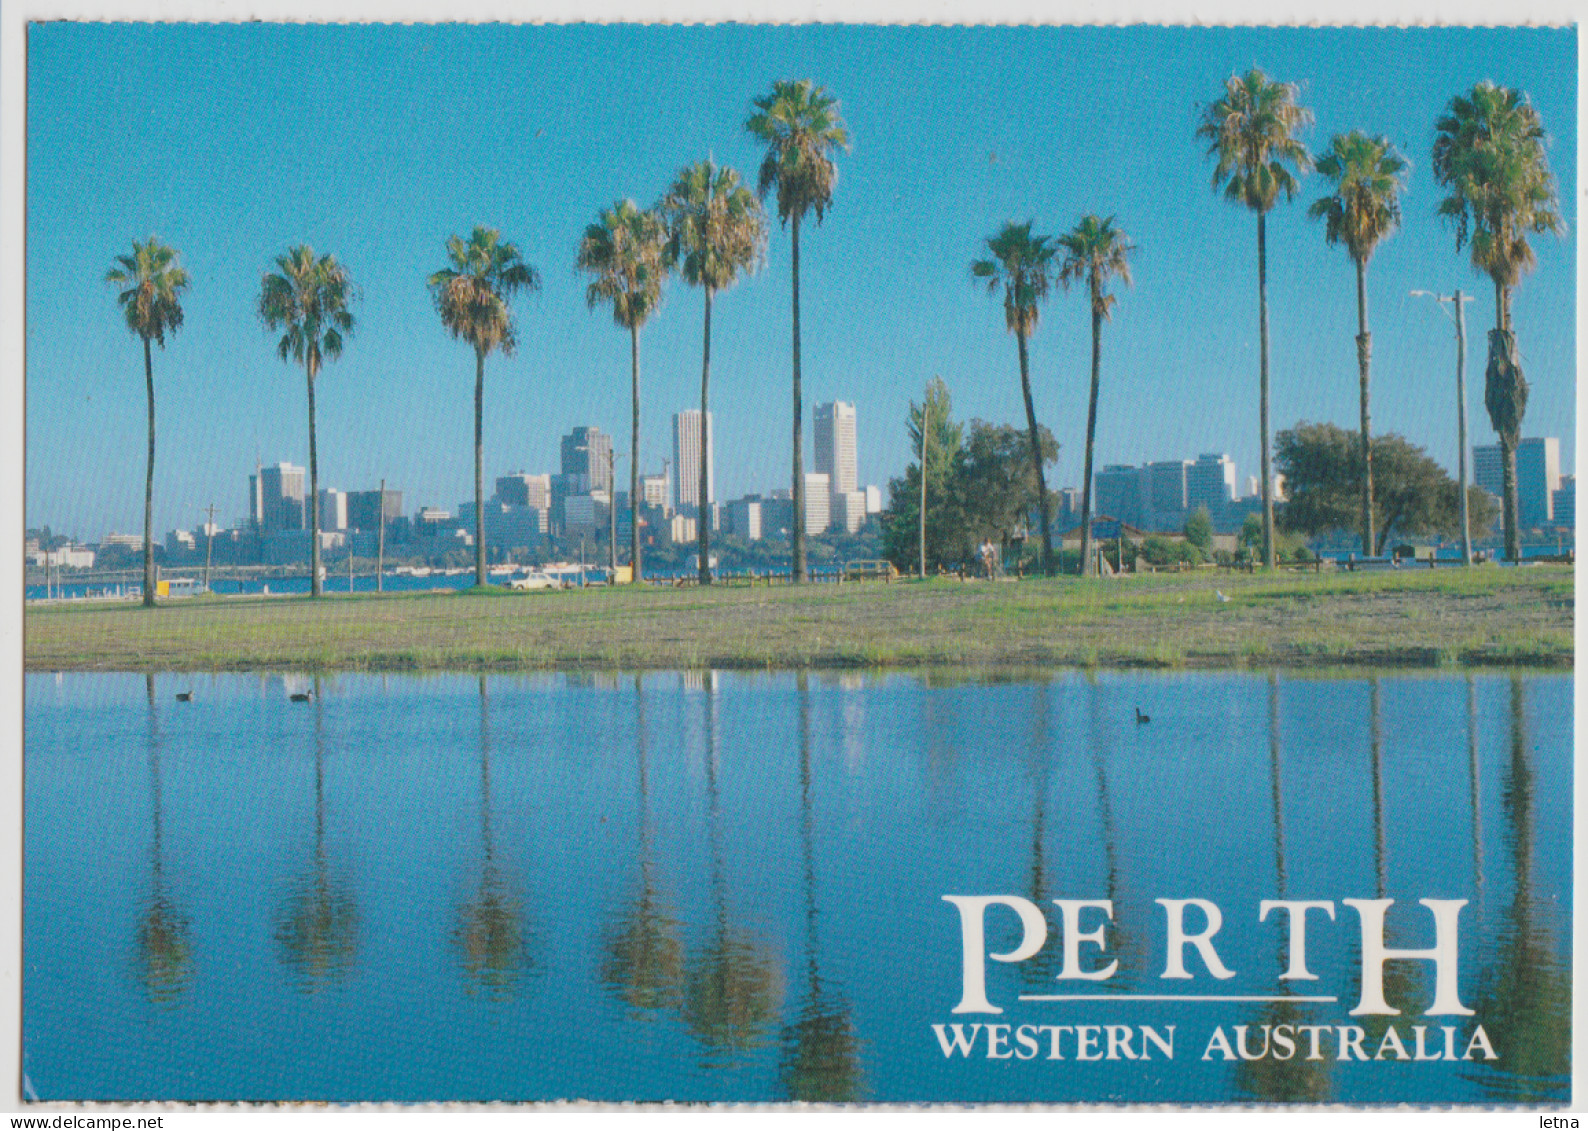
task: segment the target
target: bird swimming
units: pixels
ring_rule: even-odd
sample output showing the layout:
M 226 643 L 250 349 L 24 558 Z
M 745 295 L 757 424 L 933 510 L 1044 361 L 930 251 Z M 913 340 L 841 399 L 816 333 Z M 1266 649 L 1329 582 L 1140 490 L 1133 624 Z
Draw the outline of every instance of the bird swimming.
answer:
M 311 700 L 313 696 L 313 692 L 299 692 L 295 693 L 291 693 L 289 697 L 292 702 L 307 702 Z
M 193 692 L 190 690 L 176 693 L 175 697 L 177 701 L 184 702 L 190 702 L 193 697 Z
M 1151 719 L 1150 716 L 1145 714 L 1137 707 L 1135 710 L 1135 721 L 1138 725 L 1150 723 Z

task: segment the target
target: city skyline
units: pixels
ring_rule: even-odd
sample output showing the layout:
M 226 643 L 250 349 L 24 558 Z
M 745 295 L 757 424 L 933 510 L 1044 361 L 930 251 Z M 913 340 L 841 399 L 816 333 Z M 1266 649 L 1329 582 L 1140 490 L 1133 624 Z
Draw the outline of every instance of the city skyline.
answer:
M 1231 72 L 1255 63 L 1301 87 L 1317 118 L 1308 146 L 1356 126 L 1389 135 L 1413 164 L 1404 225 L 1373 260 L 1375 431 L 1400 433 L 1452 468 L 1454 336 L 1431 302 L 1408 297 L 1413 288 L 1469 290 L 1469 348 L 1492 319 L 1492 295 L 1433 211 L 1441 195 L 1427 168 L 1433 121 L 1448 99 L 1482 77 L 1524 88 L 1544 118 L 1567 225 L 1575 224 L 1575 40 L 1570 29 L 441 28 L 40 24 L 29 34 L 28 521 L 92 535 L 131 526 L 141 511 L 142 389 L 138 352 L 101 280 L 112 256 L 153 231 L 178 248 L 194 277 L 185 326 L 154 359 L 161 436 L 154 493 L 156 530 L 189 527 L 263 456 L 306 449 L 302 380 L 277 362 L 251 308 L 260 273 L 287 244 L 305 240 L 345 262 L 363 291 L 358 332 L 319 380 L 321 483 L 358 487 L 403 477 L 407 498 L 455 501 L 469 494 L 469 367 L 430 309 L 422 278 L 442 262 L 442 240 L 478 221 L 499 225 L 541 271 L 546 290 L 515 305 L 522 341 L 516 358 L 492 360 L 486 384 L 486 463 L 552 468 L 562 424 L 578 418 L 625 437 L 627 344 L 584 310 L 570 264 L 578 230 L 616 195 L 650 203 L 679 167 L 708 153 L 753 174 L 759 149 L 741 130 L 750 99 L 772 78 L 807 74 L 836 94 L 854 137 L 826 223 L 808 228 L 804 257 L 806 404 L 845 398 L 865 406 L 869 478 L 883 485 L 909 462 L 904 411 L 934 372 L 948 380 L 960 418 L 1022 419 L 1013 355 L 997 305 L 970 287 L 965 268 L 1002 221 L 1036 216 L 1039 231 L 1059 232 L 1084 211 L 1113 212 L 1141 249 L 1134 289 L 1122 290 L 1105 350 L 1097 462 L 1147 462 L 1226 450 L 1242 468 L 1257 466 L 1250 218 L 1211 194 L 1194 114 Z M 1269 223 L 1275 430 L 1308 418 L 1350 424 L 1355 410 L 1351 268 L 1304 213 L 1323 185 L 1314 178 Z M 787 433 L 787 232 L 773 223 L 767 270 L 718 299 L 713 369 L 719 496 L 787 488 L 787 444 L 726 444 L 727 436 Z M 1525 430 L 1561 438 L 1561 469 L 1573 468 L 1575 241 L 1544 238 L 1514 306 L 1533 392 Z M 1062 444 L 1054 483 L 1079 481 L 1086 355 L 1084 302 L 1055 292 L 1030 350 L 1037 417 Z M 641 467 L 652 471 L 669 448 L 667 403 L 688 403 L 698 376 L 698 296 L 674 281 L 647 334 Z M 460 73 L 477 80 L 492 129 L 525 142 L 486 176 L 449 176 L 471 166 L 438 108 Z M 1011 50 L 1078 58 L 1069 75 L 1022 75 L 1012 115 L 997 112 L 1007 99 L 948 80 Z M 625 98 L 595 93 L 583 69 L 614 50 L 634 53 L 634 83 L 667 112 L 640 131 L 617 128 Z M 1079 114 L 1051 114 L 1124 65 L 1173 78 L 1123 93 L 1104 131 L 1079 133 Z M 107 111 L 144 87 L 133 59 L 154 50 L 174 64 L 148 121 L 127 122 Z M 108 178 L 106 155 L 124 146 L 186 155 L 154 178 Z M 292 141 L 335 106 L 342 148 L 304 156 Z M 1493 439 L 1481 402 L 1481 349 L 1468 348 L 1471 444 Z M 299 90 L 286 85 L 287 58 L 339 63 Z M 667 102 L 682 74 L 710 74 L 682 117 Z M 866 267 L 866 247 L 898 244 L 899 270 L 882 279 Z M 899 91 L 932 90 L 942 113 L 905 109 Z M 584 141 L 606 130 L 618 145 L 594 155 Z M 899 245 L 895 217 L 907 201 L 912 234 Z M 260 154 L 292 152 L 291 169 L 266 164 Z M 267 96 L 283 108 L 265 122 L 255 108 Z M 80 444 L 90 434 L 96 445 L 93 476 Z M 236 72 L 217 80 L 216 57 Z

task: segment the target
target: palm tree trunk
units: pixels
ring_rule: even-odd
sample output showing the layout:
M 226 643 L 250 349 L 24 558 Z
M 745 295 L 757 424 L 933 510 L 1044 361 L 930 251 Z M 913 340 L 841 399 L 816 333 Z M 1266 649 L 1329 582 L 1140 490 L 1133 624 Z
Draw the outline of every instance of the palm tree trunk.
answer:
M 708 500 L 708 465 L 709 451 L 707 425 L 709 405 L 708 401 L 711 335 L 712 287 L 706 286 L 705 298 L 702 383 L 701 388 L 700 447 L 697 504 L 697 529 L 698 581 L 702 586 L 711 584 L 710 553 L 710 504 Z
M 1513 562 L 1520 561 L 1519 495 L 1516 465 L 1516 451 L 1520 432 L 1508 429 L 1499 433 L 1502 463 L 1502 516 L 1505 558 Z M 1510 289 L 1496 282 L 1496 314 L 1499 329 L 1511 333 Z
M 148 439 L 146 465 L 146 483 L 144 517 L 144 535 L 143 606 L 151 608 L 155 606 L 155 587 L 152 538 L 152 491 L 156 433 L 155 420 L 154 389 L 152 374 L 152 357 L 150 341 L 146 336 L 143 340 L 145 360 L 148 421 Z
M 477 372 L 474 405 L 474 455 L 476 587 L 484 587 L 487 583 L 487 575 L 483 512 L 483 446 L 482 441 L 483 419 L 483 383 L 485 352 L 476 347 Z
M 317 484 L 317 441 L 315 419 L 315 384 L 316 368 L 312 357 L 306 361 L 306 367 L 308 398 L 310 490 L 308 503 L 310 511 L 311 551 L 311 596 L 319 598 L 322 594 L 319 498 Z
M 1029 380 L 1028 352 L 1025 328 L 1022 324 L 1016 329 L 1021 375 L 1022 390 L 1028 425 L 1028 434 L 1038 486 L 1040 523 L 1043 540 L 1042 568 L 1045 575 L 1052 572 L 1052 546 L 1046 486 L 1040 447 L 1039 434 Z
M 1085 577 L 1091 560 L 1093 519 L 1092 510 L 1092 491 L 1094 444 L 1100 384 L 1100 339 L 1102 314 L 1098 306 L 1097 286 L 1094 279 L 1092 290 L 1092 368 L 1084 463 L 1080 574 Z
M 807 572 L 805 538 L 805 500 L 802 449 L 802 419 L 799 275 L 800 256 L 799 243 L 800 219 L 797 212 L 792 218 L 793 409 L 792 507 L 793 511 L 792 549 L 792 582 L 797 584 L 806 580 Z
M 1371 556 L 1375 530 L 1373 470 L 1370 413 L 1370 383 L 1371 337 L 1368 327 L 1367 300 L 1365 281 L 1365 262 L 1357 259 L 1356 264 L 1359 333 L 1356 340 L 1359 365 L 1360 395 L 1360 420 L 1363 473 L 1363 485 L 1361 542 L 1364 557 Z
M 919 573 L 921 578 L 925 579 L 926 573 L 927 450 L 929 441 L 929 416 L 931 397 L 929 388 L 926 396 L 923 400 L 921 416 L 920 475 L 919 522 L 918 529 Z
M 637 324 L 630 326 L 631 336 L 631 382 L 632 404 L 630 509 L 631 515 L 631 560 L 632 582 L 638 584 L 642 579 L 641 542 L 639 520 L 640 444 L 640 380 L 639 357 L 639 328 Z M 615 497 L 610 503 L 615 506 Z
M 1260 410 L 1261 492 L 1263 511 L 1263 551 L 1265 568 L 1275 568 L 1275 552 L 1269 421 L 1269 350 L 1268 309 L 1266 291 L 1266 213 L 1258 212 L 1258 266 L 1260 321 Z

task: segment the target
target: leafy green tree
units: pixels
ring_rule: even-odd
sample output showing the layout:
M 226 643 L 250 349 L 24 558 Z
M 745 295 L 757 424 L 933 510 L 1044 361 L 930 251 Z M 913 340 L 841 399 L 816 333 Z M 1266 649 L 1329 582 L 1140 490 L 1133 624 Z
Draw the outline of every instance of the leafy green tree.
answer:
M 1528 236 L 1565 230 L 1546 153 L 1546 137 L 1539 116 L 1523 92 L 1480 81 L 1467 96 L 1454 97 L 1437 123 L 1432 165 L 1436 181 L 1449 190 L 1438 211 L 1456 226 L 1457 249 L 1469 244 L 1473 269 L 1489 276 L 1495 288 L 1496 328 L 1490 332 L 1484 403 L 1500 442 L 1502 457 L 1503 505 L 1506 557 L 1515 561 L 1520 555 L 1516 466 L 1516 453 L 1529 388 L 1521 368 L 1511 318 L 1511 293 L 1522 277 L 1537 264 Z
M 1213 551 L 1212 547 L 1213 525 L 1210 513 L 1206 505 L 1200 505 L 1187 518 L 1183 528 L 1187 543 L 1193 546 L 1206 558 L 1210 558 Z
M 713 294 L 732 286 L 742 276 L 759 269 L 764 259 L 767 237 L 763 212 L 757 197 L 741 184 L 738 172 L 707 160 L 681 170 L 664 201 L 670 232 L 670 254 L 686 283 L 703 288 L 704 317 L 698 498 L 700 510 L 697 522 L 699 581 L 703 586 L 711 583 L 708 495 L 709 451 L 707 430 L 704 425 L 709 409 L 709 388 Z
M 1394 232 L 1400 221 L 1399 195 L 1404 189 L 1408 164 L 1386 137 L 1371 137 L 1360 131 L 1333 137 L 1329 151 L 1316 161 L 1316 170 L 1334 184 L 1336 191 L 1315 201 L 1309 210 L 1310 217 L 1325 219 L 1325 237 L 1329 245 L 1344 245 L 1355 266 L 1359 330 L 1356 340 L 1358 358 L 1362 473 L 1362 505 L 1361 544 L 1364 555 L 1370 554 L 1374 528 L 1374 486 L 1370 407 L 1371 335 L 1368 327 L 1366 267 L 1378 244 Z
M 1332 424 L 1303 422 L 1277 436 L 1278 463 L 1290 496 L 1282 511 L 1283 526 L 1287 530 L 1313 536 L 1360 527 L 1362 499 L 1360 492 L 1362 469 L 1351 434 Z M 1376 523 L 1370 553 L 1381 554 L 1390 535 L 1449 535 L 1460 530 L 1459 487 L 1444 470 L 1420 448 L 1388 432 L 1375 441 L 1378 473 Z M 1487 493 L 1474 486 L 1469 489 L 1469 512 L 1473 532 L 1478 537 L 1492 528 L 1497 509 Z
M 1257 213 L 1260 356 L 1260 432 L 1263 515 L 1264 564 L 1271 569 L 1275 562 L 1269 411 L 1269 344 L 1266 275 L 1266 214 L 1276 206 L 1280 194 L 1291 200 L 1299 187 L 1298 177 L 1311 167 L 1311 158 L 1298 135 L 1312 120 L 1312 114 L 1297 103 L 1298 86 L 1274 81 L 1255 67 L 1244 76 L 1232 76 L 1226 81 L 1224 96 L 1206 107 L 1196 136 L 1209 141 L 1208 156 L 1217 158 L 1211 186 L 1228 200 Z
M 129 330 L 141 339 L 144 352 L 148 425 L 144 519 L 143 590 L 142 600 L 145 607 L 155 607 L 155 591 L 152 528 L 152 493 L 156 432 L 151 342 L 164 347 L 166 334 L 174 334 L 183 325 L 182 295 L 191 283 L 188 274 L 178 263 L 178 250 L 163 244 L 152 234 L 144 244 L 133 240 L 132 254 L 116 256 L 116 265 L 107 272 L 104 281 L 118 288 L 117 300 Z
M 758 191 L 763 199 L 775 187 L 779 220 L 791 228 L 793 347 L 793 582 L 800 583 L 806 579 L 802 420 L 800 302 L 800 226 L 805 214 L 813 211 L 819 226 L 831 201 L 838 174 L 832 154 L 849 148 L 849 134 L 838 113 L 838 100 L 810 80 L 774 82 L 770 94 L 754 100 L 755 111 L 745 123 L 746 131 L 768 146 L 759 172 Z
M 1039 506 L 1039 473 L 1028 457 L 1028 439 L 1013 425 L 996 425 L 977 419 L 971 421 L 956 468 L 956 491 L 959 496 L 966 540 L 972 546 L 988 540 L 1000 544 L 1024 529 L 1031 512 Z M 1041 461 L 1044 466 L 1058 460 L 1059 446 L 1047 427 L 1040 427 L 1038 439 Z
M 1092 522 L 1093 458 L 1100 380 L 1102 323 L 1118 300 L 1106 291 L 1109 283 L 1116 276 L 1129 287 L 1131 283 L 1129 256 L 1135 249 L 1124 232 L 1114 226 L 1114 216 L 1104 219 L 1088 214 L 1057 241 L 1064 254 L 1058 270 L 1059 281 L 1067 288 L 1072 282 L 1085 280 L 1090 300 L 1091 318 L 1091 377 L 1083 478 L 1081 570 L 1092 560 Z
M 1030 455 L 1037 482 L 1040 519 L 1043 540 L 1041 564 L 1044 573 L 1052 572 L 1053 554 L 1048 502 L 1040 440 L 1029 378 L 1028 339 L 1038 325 L 1038 305 L 1047 295 L 1052 285 L 1053 260 L 1059 248 L 1050 236 L 1032 236 L 1033 220 L 1021 225 L 1007 222 L 998 234 L 985 240 L 992 257 L 971 263 L 972 278 L 985 281 L 990 294 L 1003 290 L 1006 327 L 1016 335 L 1023 397 L 1027 420 Z
M 347 336 L 354 331 L 354 319 L 347 307 L 357 294 L 346 269 L 329 254 L 317 259 L 309 246 L 298 244 L 274 260 L 278 271 L 264 275 L 258 306 L 259 315 L 269 331 L 283 330 L 276 349 L 282 360 L 304 365 L 308 396 L 310 492 L 307 505 L 311 538 L 311 596 L 322 596 L 319 498 L 318 494 L 315 383 L 324 359 L 339 359 Z
M 926 576 L 926 542 L 928 494 L 941 506 L 948 499 L 948 487 L 952 480 L 952 461 L 960 449 L 963 428 L 952 421 L 952 400 L 947 385 L 939 375 L 928 383 L 921 405 L 911 401 L 908 417 L 907 431 L 919 463 L 916 467 L 919 504 L 916 527 L 917 569 L 922 577 Z
M 511 358 L 518 340 L 508 300 L 519 290 L 538 291 L 541 282 L 535 269 L 523 260 L 515 245 L 501 240 L 499 230 L 476 225 L 467 241 L 455 234 L 447 240 L 449 266 L 430 275 L 427 282 L 444 327 L 454 337 L 470 344 L 477 355 L 474 406 L 475 536 L 476 586 L 487 585 L 484 526 L 483 463 L 483 388 L 485 359 L 495 350 Z
M 629 331 L 631 342 L 631 385 L 632 421 L 630 463 L 631 564 L 633 582 L 642 580 L 640 524 L 640 383 L 639 330 L 661 304 L 663 281 L 670 267 L 667 225 L 658 211 L 641 209 L 629 198 L 600 213 L 598 222 L 588 226 L 577 251 L 577 267 L 595 276 L 586 289 L 587 304 L 592 310 L 604 303 L 610 303 L 615 323 Z

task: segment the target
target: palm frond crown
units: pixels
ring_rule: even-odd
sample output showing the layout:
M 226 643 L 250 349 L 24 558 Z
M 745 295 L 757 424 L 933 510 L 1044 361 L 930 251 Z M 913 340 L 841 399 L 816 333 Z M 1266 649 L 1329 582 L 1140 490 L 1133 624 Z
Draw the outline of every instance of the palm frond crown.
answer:
M 1288 201 L 1299 188 L 1298 177 L 1311 169 L 1311 156 L 1300 140 L 1299 132 L 1313 121 L 1312 113 L 1298 104 L 1299 89 L 1296 84 L 1275 82 L 1256 67 L 1243 76 L 1232 75 L 1226 82 L 1224 96 L 1206 108 L 1196 136 L 1209 141 L 1207 155 L 1217 159 L 1211 183 L 1214 191 L 1223 191 L 1226 199 L 1263 214 L 1273 208 L 1282 192 Z
M 1333 192 L 1316 200 L 1309 208 L 1309 217 L 1325 220 L 1325 239 L 1331 245 L 1344 245 L 1354 261 L 1365 264 L 1379 244 L 1397 229 L 1401 220 L 1400 197 L 1405 188 L 1409 164 L 1386 137 L 1370 136 L 1359 130 L 1332 138 L 1329 150 L 1315 161 L 1315 170 L 1334 184 Z
M 775 186 L 779 220 L 784 223 L 813 210 L 819 224 L 831 202 L 838 172 L 832 156 L 836 150 L 849 150 L 849 132 L 839 116 L 838 100 L 808 79 L 774 82 L 771 93 L 754 100 L 755 111 L 745 122 L 746 131 L 768 145 L 758 177 L 758 191 L 763 200 Z
M 740 276 L 758 270 L 764 262 L 767 235 L 763 209 L 755 194 L 742 184 L 738 172 L 707 160 L 681 170 L 662 202 L 669 234 L 668 254 L 686 283 L 718 292 L 732 285 Z
M 448 266 L 430 275 L 427 283 L 444 326 L 453 337 L 467 342 L 483 355 L 498 350 L 510 357 L 516 346 L 516 331 L 508 300 L 519 290 L 534 292 L 541 286 L 538 272 L 524 260 L 516 246 L 501 239 L 500 230 L 477 225 L 467 240 L 454 234 L 447 241 Z
M 668 227 L 656 210 L 641 209 L 632 199 L 625 199 L 600 213 L 599 221 L 588 226 L 578 248 L 576 267 L 595 276 L 586 289 L 587 305 L 592 309 L 610 302 L 615 322 L 626 329 L 638 329 L 661 304 L 663 282 L 671 264 Z
M 973 279 L 985 282 L 990 294 L 1003 290 L 1007 329 L 1030 336 L 1038 324 L 1038 305 L 1047 295 L 1052 285 L 1053 261 L 1059 247 L 1050 236 L 1032 236 L 1033 220 L 1023 224 L 1007 223 L 999 233 L 985 240 L 991 258 L 972 261 L 971 272 Z
M 1480 81 L 1468 95 L 1453 97 L 1437 124 L 1432 163 L 1436 181 L 1450 191 L 1437 211 L 1455 224 L 1458 248 L 1469 244 L 1472 265 L 1502 286 L 1514 286 L 1537 262 L 1528 237 L 1533 234 L 1564 233 L 1565 226 L 1559 212 L 1555 181 L 1548 164 L 1545 135 L 1539 115 L 1522 92 Z
M 1055 243 L 1064 254 L 1059 264 L 1057 278 L 1066 289 L 1074 282 L 1085 280 L 1090 290 L 1094 312 L 1106 320 L 1117 300 L 1107 289 L 1109 282 L 1116 277 L 1127 286 L 1131 285 L 1129 257 L 1136 249 L 1124 232 L 1115 226 L 1115 217 L 1100 218 L 1095 215 L 1087 215 L 1080 220 L 1072 230 L 1058 237 Z
M 354 331 L 355 321 L 348 307 L 358 293 L 345 268 L 330 254 L 318 258 L 307 244 L 293 247 L 276 259 L 277 272 L 263 276 L 258 312 L 267 329 L 284 331 L 276 349 L 282 360 L 307 365 L 311 373 L 318 372 L 323 358 L 339 358 L 346 338 Z
M 183 325 L 182 294 L 190 286 L 190 277 L 178 262 L 178 252 L 152 235 L 144 242 L 133 241 L 132 254 L 116 256 L 116 265 L 106 272 L 105 281 L 118 288 L 117 298 L 129 330 L 143 339 L 163 346 L 168 333 L 174 333 Z

